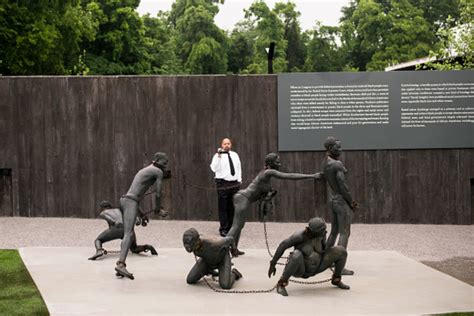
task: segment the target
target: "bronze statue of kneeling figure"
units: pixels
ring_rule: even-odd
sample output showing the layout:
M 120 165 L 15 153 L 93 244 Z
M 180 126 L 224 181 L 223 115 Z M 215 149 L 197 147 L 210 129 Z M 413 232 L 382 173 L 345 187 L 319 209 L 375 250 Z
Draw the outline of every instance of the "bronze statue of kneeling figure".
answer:
M 303 278 L 308 278 L 324 271 L 334 265 L 334 272 L 332 278 L 331 283 L 341 289 L 347 290 L 351 288 L 342 282 L 341 274 L 346 262 L 347 256 L 347 251 L 343 246 L 326 247 L 326 237 L 327 233 L 325 220 L 318 218 L 312 218 L 309 222 L 307 227 L 303 230 L 295 233 L 280 243 L 270 263 L 268 274 L 269 278 L 276 273 L 276 264 L 287 248 L 294 247 L 293 252 L 289 255 L 287 263 L 277 285 L 277 292 L 284 296 L 288 296 L 286 288 L 288 284 L 290 277 Z
M 205 237 L 201 238 L 197 230 L 192 228 L 185 231 L 183 235 L 183 241 L 184 247 L 188 253 L 193 252 L 196 257 L 196 262 L 188 274 L 186 280 L 188 284 L 194 284 L 207 275 L 218 276 L 219 285 L 223 290 L 231 289 L 235 281 L 242 278 L 242 274 L 236 269 L 232 267 L 230 249 L 234 242 L 233 237 Z
M 103 244 L 110 241 L 123 238 L 124 234 L 123 221 L 123 215 L 119 208 L 114 207 L 109 201 L 102 201 L 100 204 L 101 213 L 99 214 L 99 218 L 103 219 L 107 222 L 109 227 L 100 234 L 99 234 L 94 243 L 97 252 L 88 259 L 90 260 L 95 260 L 107 254 L 107 251 L 103 248 Z M 146 244 L 144 245 L 137 245 L 135 232 L 132 233 L 132 241 L 130 249 L 131 252 L 136 254 L 149 251 L 153 255 L 158 255 L 156 249 L 151 245 Z M 136 221 L 136 225 L 147 226 L 148 220 L 145 216 L 141 217 L 137 216 Z M 166 214 L 161 215 L 166 217 Z

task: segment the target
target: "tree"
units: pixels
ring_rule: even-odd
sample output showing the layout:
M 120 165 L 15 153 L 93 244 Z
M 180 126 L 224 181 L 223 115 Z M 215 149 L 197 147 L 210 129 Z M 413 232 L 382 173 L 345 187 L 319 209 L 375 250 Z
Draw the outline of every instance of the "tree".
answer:
M 381 41 L 377 51 L 373 54 L 371 60 L 366 66 L 368 70 L 382 70 L 387 66 L 427 56 L 434 41 L 428 22 L 424 18 L 422 10 L 413 6 L 408 0 L 400 0 L 398 1 L 392 0 L 390 10 L 385 16 L 386 23 L 385 24 L 387 28 L 384 33 L 380 33 Z
M 443 23 L 438 30 L 437 35 L 439 39 L 438 48 L 430 53 L 430 58 L 436 60 L 428 63 L 425 67 L 438 70 L 449 70 L 474 69 L 474 25 L 473 21 L 474 7 L 474 2 L 467 0 L 461 0 L 459 19 L 454 19 L 449 16 L 446 23 Z M 453 28 L 448 26 L 453 24 Z
M 290 1 L 285 3 L 281 2 L 280 3 L 276 3 L 273 11 L 278 15 L 284 26 L 284 38 L 287 42 L 286 57 L 288 63 L 287 67 L 287 71 L 297 72 L 303 70 L 305 64 L 306 54 L 306 48 L 301 29 L 298 19 L 301 14 L 299 11 L 296 11 L 296 5 Z
M 195 0 L 193 1 L 188 1 L 189 6 L 185 8 L 184 14 L 176 19 L 177 45 L 178 55 L 184 66 L 185 72 L 190 73 L 225 73 L 227 70 L 227 54 L 228 40 L 225 33 L 215 25 L 214 20 L 215 15 L 219 10 L 209 10 L 209 5 L 208 1 L 202 0 Z
M 225 73 L 227 69 L 227 59 L 225 57 L 226 50 L 214 38 L 210 37 L 203 37 L 200 41 L 192 46 L 192 49 L 188 59 L 185 65 L 186 69 L 189 69 L 189 72 L 193 74 L 206 74 Z
M 328 26 L 324 26 L 319 23 L 318 22 L 312 31 L 308 32 L 311 37 L 308 44 L 307 57 L 305 64 L 304 71 L 317 72 L 340 71 L 344 70 L 344 57 L 341 49 L 337 43 L 340 36 L 338 27 Z
M 283 24 L 276 13 L 270 10 L 268 6 L 263 1 L 259 0 L 253 3 L 245 12 L 245 17 L 249 33 L 255 43 L 255 54 L 252 62 L 245 71 L 249 73 L 267 73 L 267 61 L 266 48 L 268 48 L 271 42 L 275 42 L 276 45 L 274 57 L 273 66 L 275 72 L 284 72 L 287 68 L 286 54 L 287 42 L 284 38 L 284 28 Z
M 228 70 L 233 73 L 241 73 L 251 64 L 253 56 L 255 52 L 255 47 L 251 37 L 245 29 L 241 29 L 237 27 L 232 32 L 230 36 L 230 41 L 228 53 Z
M 175 0 L 172 5 L 172 7 L 168 18 L 170 23 L 175 27 L 177 26 L 177 22 L 179 18 L 183 16 L 187 8 L 194 6 L 204 6 L 205 9 L 210 12 L 215 16 L 219 10 L 215 4 L 224 4 L 225 0 Z
M 381 41 L 380 32 L 387 29 L 385 17 L 382 6 L 374 1 L 366 0 L 351 2 L 349 8 L 343 9 L 343 16 L 341 20 L 341 36 L 342 46 L 345 53 L 348 67 L 355 68 L 361 70 L 366 70 L 366 66 L 370 61 L 373 55 L 377 50 Z
M 378 1 L 372 0 L 351 1 L 350 7 L 343 10 L 344 14 L 341 23 L 342 42 L 347 61 L 347 66 L 361 70 L 382 70 L 390 64 L 398 63 L 425 56 L 434 44 L 434 37 L 426 20 L 423 15 L 423 10 L 414 6 L 409 0 L 382 0 Z
M 155 74 L 176 74 L 182 72 L 182 68 L 176 54 L 176 43 L 175 39 L 176 33 L 173 26 L 169 24 L 169 18 L 167 13 L 160 11 L 156 18 L 149 15 L 142 16 L 145 28 L 145 42 L 147 57 L 150 61 L 151 65 L 150 73 Z
M 85 61 L 93 74 L 141 74 L 148 73 L 151 68 L 149 57 L 146 53 L 145 32 L 145 27 L 142 20 L 136 11 L 139 4 L 140 0 L 92 0 L 86 4 L 95 8 L 92 12 L 95 19 L 99 21 L 98 33 L 94 41 L 89 42 L 84 46 L 87 53 Z
M 429 25 L 430 31 L 433 35 L 436 33 L 439 27 L 452 27 L 454 23 L 447 18 L 450 17 L 454 20 L 459 19 L 460 0 L 410 0 L 411 4 L 415 7 L 423 10 L 423 16 Z
M 93 40 L 97 31 L 97 21 L 82 8 L 80 1 L 69 0 L 65 1 L 48 1 L 44 0 L 32 1 L 14 1 L 0 0 L 0 7 L 0 57 L 0 73 L 7 75 L 66 74 L 74 73 L 79 67 L 82 53 L 81 46 L 83 42 Z

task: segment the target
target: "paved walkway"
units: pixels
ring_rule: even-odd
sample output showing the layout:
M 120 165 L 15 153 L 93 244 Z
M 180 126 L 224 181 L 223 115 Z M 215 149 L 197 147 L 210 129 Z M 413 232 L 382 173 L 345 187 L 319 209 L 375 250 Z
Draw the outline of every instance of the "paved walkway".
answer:
M 94 262 L 86 260 L 90 252 L 89 248 L 35 248 L 20 248 L 21 256 L 37 285 L 52 315 L 153 315 L 164 314 L 223 315 L 227 314 L 250 315 L 262 314 L 281 315 L 296 314 L 300 315 L 391 314 L 428 314 L 474 310 L 474 287 L 392 251 L 351 251 L 348 265 L 357 273 L 353 276 L 344 277 L 344 282 L 351 286 L 351 290 L 341 290 L 328 283 L 317 285 L 303 285 L 290 283 L 288 287 L 289 297 L 283 297 L 275 292 L 260 294 L 237 294 L 215 293 L 202 281 L 195 285 L 186 285 L 185 278 L 195 259 L 183 249 L 161 248 L 158 256 L 130 255 L 127 261 L 129 270 L 134 273 L 136 280 L 121 279 L 115 278 L 113 268 L 118 255 L 112 254 Z M 277 276 L 271 279 L 266 276 L 269 258 L 265 250 L 248 250 L 245 256 L 234 259 L 234 266 L 240 270 L 244 277 L 235 284 L 235 290 L 262 289 L 272 288 L 281 272 L 281 266 L 277 267 Z M 330 277 L 330 271 L 326 272 L 307 281 L 322 280 Z
M 274 293 L 245 296 L 237 294 L 219 294 L 211 292 L 203 283 L 193 286 L 186 285 L 183 279 L 195 260 L 182 248 L 182 234 L 187 228 L 194 227 L 203 235 L 216 235 L 218 222 L 176 221 L 152 220 L 148 227 L 136 227 L 138 242 L 153 244 L 158 249 L 159 257 L 131 255 L 127 262 L 137 280 L 117 280 L 112 272 L 117 255 L 112 254 L 94 263 L 85 259 L 94 253 L 93 242 L 97 235 L 106 228 L 106 221 L 95 219 L 47 218 L 20 218 L 2 217 L 0 221 L 0 248 L 19 248 L 25 262 L 53 315 L 76 314 L 135 314 L 135 307 L 145 314 L 167 313 L 220 314 L 227 313 L 250 314 L 270 312 L 274 314 L 309 313 L 350 313 L 405 313 L 416 314 L 474 310 L 473 287 L 466 283 L 474 284 L 474 226 L 434 225 L 375 225 L 353 224 L 350 238 L 348 266 L 358 273 L 343 280 L 353 287 L 350 291 L 338 290 L 327 284 L 314 287 L 291 284 L 288 289 L 291 297 L 285 298 Z M 266 273 L 269 258 L 266 250 L 262 223 L 247 223 L 243 231 L 240 248 L 248 254 L 233 261 L 244 274 L 244 279 L 236 284 L 236 289 L 265 288 L 271 287 L 276 279 L 268 280 Z M 273 251 L 280 241 L 292 233 L 305 227 L 305 223 L 268 223 L 269 246 Z M 119 240 L 105 244 L 106 249 L 119 250 Z M 418 262 L 423 262 L 464 281 L 462 282 Z M 317 279 L 327 277 L 321 274 Z

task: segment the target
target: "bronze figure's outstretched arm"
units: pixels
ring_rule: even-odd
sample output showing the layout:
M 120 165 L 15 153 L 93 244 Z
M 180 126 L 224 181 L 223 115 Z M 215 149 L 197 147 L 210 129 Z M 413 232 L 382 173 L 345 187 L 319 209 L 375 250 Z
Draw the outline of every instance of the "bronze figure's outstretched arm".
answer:
M 279 179 L 297 180 L 310 179 L 316 179 L 316 174 L 310 174 L 290 173 L 284 173 L 274 169 L 268 169 L 265 171 L 265 175 Z

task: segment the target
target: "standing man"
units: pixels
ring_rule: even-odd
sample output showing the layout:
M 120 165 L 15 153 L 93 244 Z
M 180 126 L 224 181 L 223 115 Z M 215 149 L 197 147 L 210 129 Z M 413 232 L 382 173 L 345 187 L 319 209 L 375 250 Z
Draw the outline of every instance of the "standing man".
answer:
M 225 237 L 233 224 L 234 210 L 233 199 L 233 195 L 240 189 L 240 185 L 242 181 L 241 165 L 239 157 L 237 153 L 231 150 L 232 146 L 231 140 L 228 138 L 224 138 L 221 143 L 221 146 L 213 157 L 210 167 L 215 174 L 215 179 L 217 191 L 218 199 L 219 218 L 220 224 L 219 232 L 222 237 Z
M 339 236 L 338 245 L 343 247 L 347 250 L 353 211 L 357 209 L 358 205 L 353 199 L 346 182 L 346 176 L 347 170 L 339 158 L 342 151 L 341 146 L 341 141 L 333 137 L 328 137 L 324 144 L 326 151 L 326 158 L 323 164 L 324 177 L 330 188 L 329 192 L 330 196 L 329 202 L 331 213 L 331 230 L 330 235 L 327 241 L 327 248 L 334 247 L 338 234 Z M 342 275 L 352 275 L 354 272 L 345 268 L 342 271 Z
M 163 179 L 171 175 L 167 169 L 168 159 L 166 153 L 158 152 L 154 154 L 152 163 L 137 172 L 127 193 L 119 199 L 120 208 L 123 212 L 123 226 L 124 230 L 119 261 L 117 261 L 115 269 L 116 275 L 129 278 L 133 280 L 135 276 L 127 270 L 125 261 L 134 240 L 134 228 L 137 217 L 139 213 L 139 203 L 144 196 L 146 191 L 153 185 L 155 186 L 155 213 L 159 215 L 161 207 L 161 192 Z

